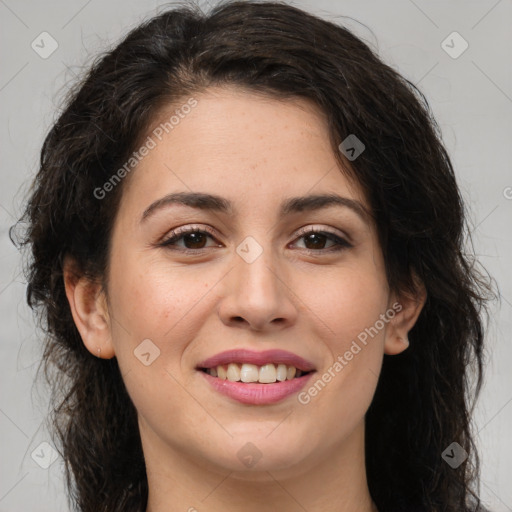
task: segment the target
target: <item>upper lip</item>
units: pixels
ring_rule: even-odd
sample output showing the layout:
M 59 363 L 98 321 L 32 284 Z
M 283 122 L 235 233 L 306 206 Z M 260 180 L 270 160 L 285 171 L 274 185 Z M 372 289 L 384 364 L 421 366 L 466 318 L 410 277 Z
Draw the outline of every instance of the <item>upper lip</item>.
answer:
M 269 363 L 278 364 L 284 364 L 293 366 L 297 369 L 307 372 L 315 370 L 314 364 L 297 355 L 287 351 L 277 349 L 262 351 L 254 351 L 242 349 L 235 349 L 222 352 L 211 357 L 203 361 L 197 365 L 197 369 L 206 368 L 213 368 L 217 366 L 232 363 L 247 363 L 262 366 Z

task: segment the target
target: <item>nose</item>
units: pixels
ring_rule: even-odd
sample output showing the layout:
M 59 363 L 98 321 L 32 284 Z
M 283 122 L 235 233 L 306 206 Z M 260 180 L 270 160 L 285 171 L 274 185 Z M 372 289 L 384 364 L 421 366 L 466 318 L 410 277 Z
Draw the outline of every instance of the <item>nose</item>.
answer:
M 223 281 L 223 297 L 218 312 L 223 323 L 228 326 L 242 328 L 257 331 L 270 331 L 279 330 L 291 326 L 297 321 L 298 311 L 293 299 L 295 296 L 286 275 L 273 259 L 270 250 L 266 250 L 254 261 L 249 263 L 240 258 L 233 269 Z

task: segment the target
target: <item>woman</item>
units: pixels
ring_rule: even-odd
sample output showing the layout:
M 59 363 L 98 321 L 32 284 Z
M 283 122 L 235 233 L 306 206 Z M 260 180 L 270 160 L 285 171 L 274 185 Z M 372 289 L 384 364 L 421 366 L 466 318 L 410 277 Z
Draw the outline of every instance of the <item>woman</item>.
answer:
M 345 511 L 445 511 L 482 510 L 476 491 L 478 461 L 470 431 L 470 411 L 482 380 L 483 308 L 490 289 L 463 248 L 466 240 L 464 208 L 450 161 L 425 98 L 348 30 L 282 3 L 224 2 L 206 16 L 192 8 L 170 9 L 136 28 L 117 47 L 97 60 L 84 80 L 76 86 L 42 147 L 41 165 L 26 212 L 29 228 L 25 242 L 32 250 L 28 289 L 28 304 L 41 310 L 48 335 L 43 362 L 55 390 L 54 421 L 67 471 L 70 496 L 80 511 Z

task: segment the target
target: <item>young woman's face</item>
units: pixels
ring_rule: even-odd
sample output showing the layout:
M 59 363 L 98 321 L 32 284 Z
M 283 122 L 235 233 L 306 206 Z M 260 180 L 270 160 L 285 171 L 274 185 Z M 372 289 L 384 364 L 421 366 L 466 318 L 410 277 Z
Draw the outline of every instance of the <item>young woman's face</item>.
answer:
M 246 472 L 276 470 L 301 473 L 362 440 L 364 416 L 375 391 L 384 352 L 397 353 L 407 347 L 399 343 L 394 326 L 403 313 L 389 289 L 375 228 L 363 211 L 369 208 L 359 188 L 344 175 L 332 153 L 325 119 L 307 101 L 280 101 L 225 87 L 194 96 L 198 103 L 166 132 L 155 123 L 148 152 L 127 179 L 112 235 L 108 284 L 108 301 L 110 348 L 118 359 L 125 383 L 137 410 L 146 457 L 179 457 L 207 467 Z M 338 202 L 307 198 L 327 195 L 340 198 Z M 292 373 L 301 368 L 311 372 L 299 378 Z M 271 381 L 266 383 L 234 382 L 238 379 Z M 161 118 L 168 121 L 177 105 Z M 229 378 L 224 379 L 219 365 L 225 368 Z M 215 368 L 208 375 L 201 367 Z

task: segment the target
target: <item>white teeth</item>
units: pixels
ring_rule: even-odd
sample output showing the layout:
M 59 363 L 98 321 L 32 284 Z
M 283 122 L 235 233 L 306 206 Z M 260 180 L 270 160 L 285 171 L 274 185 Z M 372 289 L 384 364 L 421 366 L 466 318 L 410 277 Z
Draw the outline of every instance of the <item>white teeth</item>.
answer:
M 242 364 L 240 371 L 240 381 L 247 383 L 253 382 L 257 382 L 259 377 L 259 371 L 258 366 L 251 364 Z
M 283 364 L 279 364 L 277 367 L 276 375 L 276 379 L 279 381 L 285 381 L 287 377 L 287 366 Z M 292 368 L 294 367 L 289 367 Z
M 293 366 L 288 366 L 284 364 L 280 364 L 276 365 L 271 363 L 264 365 L 260 367 L 256 365 L 247 363 L 239 364 L 231 362 L 228 366 L 220 365 L 216 367 L 207 369 L 207 373 L 222 380 L 228 380 L 234 382 L 240 381 L 246 383 L 274 383 L 277 381 L 281 382 L 299 377 L 305 372 L 298 370 Z
M 240 381 L 240 368 L 237 364 L 233 363 L 228 364 L 227 373 L 227 379 L 231 381 Z
M 270 363 L 270 364 L 263 365 L 260 369 L 259 376 L 259 382 L 262 383 L 272 383 L 276 382 L 276 369 L 275 365 Z
M 227 376 L 227 373 L 225 368 L 223 367 L 225 366 L 216 366 L 218 367 L 209 369 L 209 371 L 210 375 L 214 376 L 211 370 L 216 371 L 217 375 L 218 378 L 222 380 L 226 380 Z

